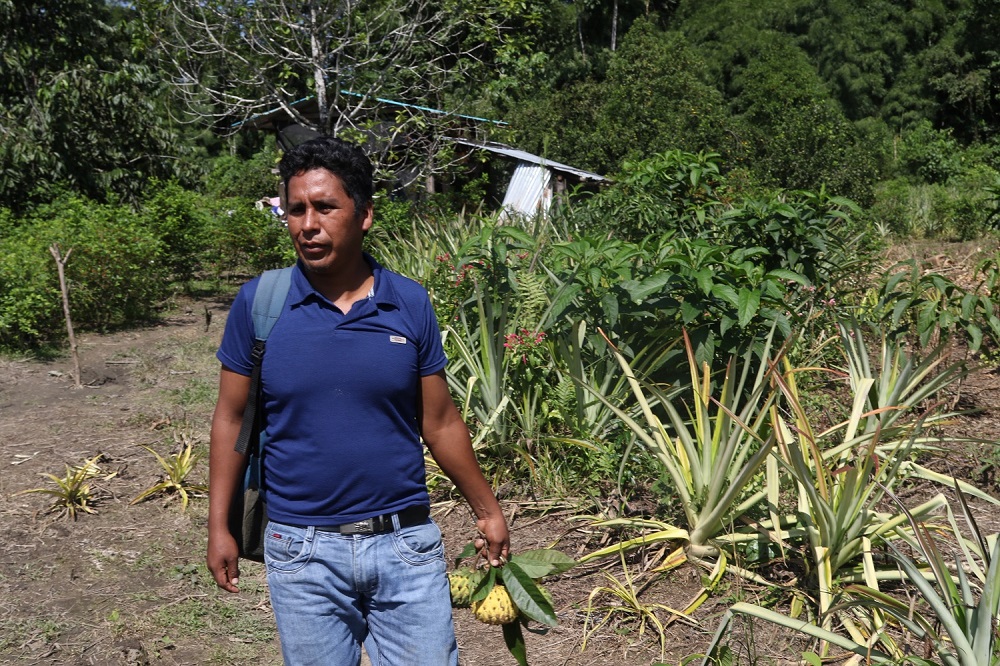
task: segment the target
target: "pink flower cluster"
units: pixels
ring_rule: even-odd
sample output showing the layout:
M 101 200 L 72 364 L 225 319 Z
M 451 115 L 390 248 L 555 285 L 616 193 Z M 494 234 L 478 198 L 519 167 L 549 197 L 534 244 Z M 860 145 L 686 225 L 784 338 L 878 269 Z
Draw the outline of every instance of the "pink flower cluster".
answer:
M 528 354 L 543 343 L 545 336 L 544 331 L 533 331 L 523 327 L 519 332 L 507 334 L 505 337 L 504 347 L 515 355 L 520 354 L 523 365 L 528 363 Z
M 460 269 L 456 272 L 456 268 L 454 264 L 450 262 L 451 256 L 448 252 L 434 257 L 440 263 L 447 263 L 448 269 L 456 273 L 456 278 L 453 286 L 460 286 L 467 276 L 471 269 L 476 268 L 488 270 L 489 265 L 481 260 L 474 260 L 473 262 L 462 265 Z

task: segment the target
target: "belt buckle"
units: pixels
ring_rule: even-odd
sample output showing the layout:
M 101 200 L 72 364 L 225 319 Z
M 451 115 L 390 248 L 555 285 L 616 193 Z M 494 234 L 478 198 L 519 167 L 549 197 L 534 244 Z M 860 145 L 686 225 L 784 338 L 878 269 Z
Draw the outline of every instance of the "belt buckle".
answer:
M 371 518 L 353 523 L 351 527 L 351 533 L 358 534 L 370 534 L 374 532 L 373 520 Z

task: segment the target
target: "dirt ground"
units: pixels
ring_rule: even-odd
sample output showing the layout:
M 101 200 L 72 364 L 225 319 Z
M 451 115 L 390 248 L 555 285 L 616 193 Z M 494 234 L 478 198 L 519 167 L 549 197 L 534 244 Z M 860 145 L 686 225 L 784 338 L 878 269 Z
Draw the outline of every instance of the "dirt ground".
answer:
M 189 441 L 204 452 L 218 369 L 214 356 L 228 304 L 221 300 L 178 300 L 162 322 L 149 328 L 106 335 L 84 335 L 79 341 L 84 388 L 74 388 L 70 357 L 45 362 L 27 359 L 0 359 L 0 649 L 0 664 L 144 665 L 193 664 L 281 664 L 261 566 L 249 562 L 244 568 L 239 596 L 218 591 L 203 565 L 207 500 L 196 496 L 184 512 L 178 501 L 158 498 L 131 506 L 131 500 L 160 479 L 158 463 L 143 445 L 167 455 Z M 737 599 L 752 602 L 767 595 L 767 591 L 729 578 L 687 621 L 668 624 L 662 658 L 656 630 L 613 619 L 584 640 L 589 595 L 594 588 L 608 584 L 605 570 L 622 579 L 619 562 L 604 562 L 579 567 L 549 581 L 561 625 L 544 635 L 526 633 L 529 662 L 537 666 L 564 666 L 675 663 L 706 648 L 726 608 Z M 934 464 L 996 494 L 997 481 L 990 463 L 1000 460 L 994 446 L 1000 437 L 1000 375 L 983 369 L 967 381 L 958 397 L 961 406 L 984 410 L 955 424 L 959 433 L 990 442 L 953 451 Z M 503 502 L 511 518 L 515 549 L 554 547 L 574 557 L 599 547 L 601 537 L 571 519 L 578 511 L 571 501 Z M 62 477 L 67 467 L 98 455 L 102 475 L 92 481 L 95 512 L 73 521 L 47 512 L 49 497 L 24 490 L 54 486 L 44 473 Z M 768 626 L 737 624 L 729 639 L 740 663 L 791 664 L 810 645 L 801 635 L 783 635 Z M 644 601 L 683 609 L 699 591 L 705 572 L 690 564 L 664 575 L 642 572 L 643 560 L 634 560 L 630 566 Z M 454 611 L 462 663 L 513 664 L 497 627 L 481 625 L 465 610 Z M 475 534 L 469 512 L 464 506 L 442 496 L 433 511 L 444 532 L 450 561 Z M 996 512 L 980 511 L 986 531 L 997 532 Z M 207 461 L 202 460 L 192 477 L 207 483 Z

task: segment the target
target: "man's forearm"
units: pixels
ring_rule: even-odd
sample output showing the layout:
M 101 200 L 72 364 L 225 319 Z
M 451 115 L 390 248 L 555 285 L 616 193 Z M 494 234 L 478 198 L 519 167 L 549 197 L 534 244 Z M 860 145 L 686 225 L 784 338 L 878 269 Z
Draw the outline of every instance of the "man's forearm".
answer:
M 240 479 L 245 470 L 246 456 L 235 451 L 234 447 L 239 431 L 239 424 L 234 424 L 214 418 L 210 442 L 209 475 L 209 509 L 208 524 L 209 530 L 224 529 L 228 531 L 228 517 L 233 498 L 239 486 Z

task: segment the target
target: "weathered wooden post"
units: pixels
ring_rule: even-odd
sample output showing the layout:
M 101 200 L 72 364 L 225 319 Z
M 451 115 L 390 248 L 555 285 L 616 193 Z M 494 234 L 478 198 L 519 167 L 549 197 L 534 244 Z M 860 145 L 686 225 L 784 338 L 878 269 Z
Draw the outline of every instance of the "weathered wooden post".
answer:
M 82 388 L 81 373 L 78 351 L 71 318 L 68 286 L 66 282 L 64 267 L 73 249 L 68 250 L 66 255 L 62 256 L 57 243 L 53 243 L 49 249 L 56 262 L 61 292 L 64 313 L 74 367 L 74 384 L 76 388 Z

